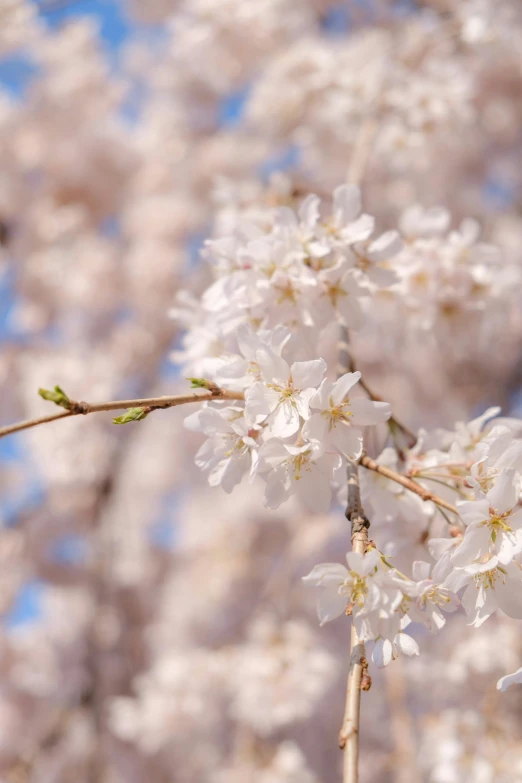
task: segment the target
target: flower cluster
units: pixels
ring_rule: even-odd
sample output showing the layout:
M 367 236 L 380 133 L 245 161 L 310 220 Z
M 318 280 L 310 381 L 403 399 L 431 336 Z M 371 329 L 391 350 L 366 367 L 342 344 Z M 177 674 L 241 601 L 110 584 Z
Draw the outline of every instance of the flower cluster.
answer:
M 209 481 L 212 486 L 220 485 L 229 493 L 247 473 L 251 478 L 260 474 L 266 482 L 265 502 L 269 508 L 276 509 L 292 495 L 297 495 L 311 511 L 329 511 L 332 495 L 331 485 L 343 464 L 343 458 L 356 459 L 361 455 L 363 443 L 363 427 L 387 421 L 391 413 L 390 405 L 353 395 L 353 391 L 360 378 L 360 372 L 346 373 L 333 383 L 325 377 L 326 363 L 321 359 L 288 363 L 281 354 L 290 337 L 290 332 L 285 327 L 257 334 L 247 325 L 238 328 L 238 339 L 241 355 L 223 357 L 212 362 L 213 380 L 224 387 L 230 386 L 243 392 L 245 401 L 233 405 L 211 402 L 185 420 L 187 428 L 205 433 L 208 438 L 196 455 L 196 465 L 209 472 Z
M 359 638 L 363 641 L 375 641 L 371 660 L 380 667 L 386 666 L 400 653 L 410 656 L 419 654 L 418 644 L 403 630 L 412 622 L 422 623 L 432 632 L 436 632 L 446 624 L 443 612 L 454 612 L 460 602 L 451 590 L 430 578 L 430 564 L 417 560 L 413 567 L 413 579 L 409 579 L 392 567 L 378 551 L 372 548 L 363 555 L 353 551 L 346 555 L 348 568 L 340 564 L 330 563 L 318 565 L 304 578 L 305 582 L 319 588 L 318 613 L 321 623 L 332 620 L 344 613 L 351 613 Z
M 359 188 L 343 184 L 334 191 L 331 215 L 321 216 L 320 199 L 313 194 L 304 199 L 297 213 L 285 206 L 273 209 L 256 222 L 253 218 L 242 220 L 234 234 L 207 241 L 204 255 L 218 277 L 203 294 L 196 331 L 201 335 L 201 356 L 209 355 L 208 335 L 212 335 L 227 350 L 233 349 L 237 327 L 245 323 L 255 324 L 257 329 L 273 329 L 283 324 L 294 332 L 303 357 L 318 355 L 321 332 L 335 322 L 356 330 L 364 324 L 364 305 L 375 290 L 390 286 L 397 278 L 389 262 L 403 247 L 398 232 L 390 231 L 374 237 L 375 218 L 361 211 L 361 198 Z M 178 358 L 193 360 L 194 331 L 185 340 L 185 350 Z M 187 317 L 182 308 L 172 311 L 175 316 Z
M 428 540 L 428 548 L 434 560 L 433 578 L 443 589 L 459 595 L 470 626 L 479 627 L 499 608 L 511 618 L 522 619 L 522 507 L 520 503 L 522 484 L 522 444 L 520 422 L 515 419 L 494 419 L 500 410 L 493 407 L 468 424 L 457 424 L 455 431 L 420 432 L 418 444 L 404 456 L 406 470 L 422 488 L 432 490 L 436 487 L 438 496 L 455 505 L 456 517 L 444 520 L 433 503 L 428 503 L 425 518 L 432 533 L 436 528 L 437 534 Z M 411 503 L 401 502 L 402 494 L 388 478 L 364 475 L 364 495 L 367 509 L 377 525 L 397 531 L 411 513 Z M 379 464 L 389 465 L 398 460 L 396 453 L 387 448 L 378 460 Z M 519 680 L 518 673 L 499 682 L 502 689 Z M 450 538 L 443 535 L 447 526 L 444 521 L 452 523 Z
M 405 242 L 395 230 L 374 237 L 375 219 L 362 212 L 359 188 L 344 184 L 335 190 L 329 215 L 316 195 L 307 196 L 295 212 L 285 205 L 243 215 L 228 235 L 208 241 L 204 253 L 217 278 L 203 293 L 200 308 L 186 307 L 193 324 L 177 357 L 202 371 L 200 382 L 234 393 L 234 400 L 212 400 L 186 420 L 187 427 L 208 436 L 196 455 L 196 464 L 209 474 L 209 483 L 230 492 L 246 476 L 265 480 L 265 506 L 275 510 L 295 494 L 311 512 L 326 512 L 345 489 L 344 461 L 360 459 L 364 428 L 388 421 L 391 406 L 356 394 L 360 372 L 348 372 L 333 382 L 324 354 L 332 325 L 355 332 L 371 321 L 372 303 L 384 294 L 399 303 L 410 316 L 407 323 L 430 329 L 464 306 L 463 314 L 481 312 L 498 298 L 508 279 L 497 277 L 499 257 L 494 247 L 478 242 L 478 224 L 466 219 L 457 231 L 450 231 L 450 215 L 445 209 L 412 207 L 402 215 L 400 226 Z M 362 498 L 372 521 L 382 529 L 379 545 L 389 558 L 418 548 L 409 579 L 374 551 L 349 556 L 349 571 L 340 566 L 318 566 L 307 579 L 323 588 L 319 611 L 322 622 L 331 619 L 349 608 L 361 639 L 375 642 L 373 659 L 384 666 L 399 651 L 418 651 L 404 631 L 410 622 L 422 622 L 435 632 L 445 624 L 443 612 L 456 609 L 459 593 L 470 622 L 477 627 L 499 607 L 513 617 L 522 616 L 522 571 L 518 559 L 522 551 L 522 511 L 517 507 L 522 483 L 522 445 L 514 439 L 514 423 L 509 421 L 483 429 L 497 409 L 451 432 L 420 432 L 414 448 L 398 444 L 394 422 L 377 464 L 412 477 L 421 490 L 418 495 L 376 472 L 361 477 Z M 445 538 L 448 520 L 438 505 L 421 499 L 422 489 L 432 491 L 435 482 L 439 497 L 454 510 L 453 535 Z M 426 542 L 435 564 L 425 564 Z
M 475 220 L 465 218 L 457 230 L 450 230 L 451 216 L 447 210 L 439 207 L 426 210 L 417 205 L 409 208 L 402 214 L 399 225 L 405 241 L 403 250 L 395 261 L 400 283 L 399 287 L 401 299 L 412 315 L 412 322 L 424 330 L 440 327 L 449 322 L 454 330 L 458 318 L 464 329 L 471 316 L 484 310 L 488 304 L 503 298 L 513 281 L 502 267 L 498 248 L 479 241 L 480 227 Z

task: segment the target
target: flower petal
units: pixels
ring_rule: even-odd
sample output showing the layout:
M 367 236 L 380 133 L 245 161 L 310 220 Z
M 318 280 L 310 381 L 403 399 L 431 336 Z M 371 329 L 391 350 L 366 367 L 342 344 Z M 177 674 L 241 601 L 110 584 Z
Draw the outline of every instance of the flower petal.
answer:
M 319 619 L 321 625 L 334 619 L 342 615 L 345 611 L 347 604 L 347 600 L 346 596 L 339 595 L 338 591 L 331 588 L 322 589 L 317 601 L 317 612 Z
M 360 212 L 361 208 L 361 198 L 360 189 L 356 186 L 352 184 L 345 184 L 336 188 L 333 195 L 334 209 L 334 221 L 337 226 L 341 227 L 354 220 Z
M 506 675 L 498 680 L 497 685 L 497 689 L 504 693 L 512 684 L 522 684 L 522 667 L 512 674 Z
M 366 426 L 373 425 L 387 421 L 391 415 L 391 406 L 385 402 L 377 402 L 361 397 L 351 401 L 350 408 L 353 415 L 352 419 L 354 426 Z
M 348 575 L 348 572 L 345 566 L 339 563 L 323 563 L 315 566 L 307 576 L 302 577 L 302 581 L 313 586 L 328 586 L 336 588 L 344 582 Z
M 368 249 L 368 256 L 372 261 L 377 262 L 385 260 L 395 255 L 401 250 L 403 245 L 402 240 L 398 232 L 394 230 L 391 230 L 384 233 L 374 241 L 372 241 Z
M 347 373 L 343 375 L 333 384 L 330 394 L 335 405 L 339 404 L 343 401 L 350 391 L 361 378 L 361 373 L 358 371 L 356 372 Z
M 291 367 L 291 376 L 295 388 L 300 389 L 305 389 L 319 386 L 322 380 L 327 367 L 324 359 L 311 360 L 313 361 L 294 362 Z
M 396 635 L 394 641 L 395 645 L 398 651 L 407 656 L 410 657 L 417 655 L 419 655 L 420 652 L 418 644 L 412 637 L 404 633 L 400 633 Z

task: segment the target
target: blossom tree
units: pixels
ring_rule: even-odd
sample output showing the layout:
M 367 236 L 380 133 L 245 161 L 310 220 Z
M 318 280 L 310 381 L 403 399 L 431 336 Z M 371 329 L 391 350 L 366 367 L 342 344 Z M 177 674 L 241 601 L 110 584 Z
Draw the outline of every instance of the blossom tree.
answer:
M 30 75 L 22 93 L 0 92 L 0 142 L 5 163 L 0 181 L 0 296 L 6 304 L 7 349 L 0 359 L 5 467 L 0 544 L 3 572 L 0 678 L 3 687 L 0 774 L 8 781 L 247 781 L 257 783 L 522 781 L 522 740 L 517 732 L 522 606 L 522 433 L 519 362 L 522 338 L 521 181 L 522 10 L 514 0 L 435 0 L 423 3 L 281 0 L 190 0 L 116 4 L 127 33 L 115 58 L 91 16 L 49 3 L 11 0 L 0 11 L 0 54 L 23 64 Z M 20 603 L 35 602 L 34 617 L 20 621 Z

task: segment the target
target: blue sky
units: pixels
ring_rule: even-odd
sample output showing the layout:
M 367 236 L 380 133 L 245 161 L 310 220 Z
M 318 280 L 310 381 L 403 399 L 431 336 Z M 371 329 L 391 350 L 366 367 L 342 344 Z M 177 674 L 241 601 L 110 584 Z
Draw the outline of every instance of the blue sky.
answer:
M 52 28 L 58 28 L 66 22 L 79 16 L 94 18 L 99 26 L 101 39 L 106 43 L 109 56 L 116 60 L 120 46 L 136 28 L 126 12 L 124 3 L 116 0 L 66 0 L 62 3 L 56 3 L 56 8 L 52 11 L 52 1 L 41 0 L 37 2 L 32 1 L 38 7 L 41 18 Z M 15 97 L 23 97 L 24 92 L 32 77 L 37 71 L 27 54 L 22 51 L 0 60 L 0 85 Z M 46 4 L 49 10 L 45 10 Z

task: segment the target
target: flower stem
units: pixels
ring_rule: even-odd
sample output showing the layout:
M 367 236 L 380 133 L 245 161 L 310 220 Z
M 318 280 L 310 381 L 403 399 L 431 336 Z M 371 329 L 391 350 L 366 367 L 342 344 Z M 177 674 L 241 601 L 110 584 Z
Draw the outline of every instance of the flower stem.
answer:
M 366 674 L 367 666 L 364 643 L 360 641 L 352 619 L 349 669 L 347 683 L 345 711 L 339 738 L 339 746 L 344 751 L 343 768 L 343 783 L 358 783 L 359 734 L 361 691 L 364 677 L 368 682 L 364 687 L 369 689 L 369 679 Z M 347 466 L 348 500 L 346 512 L 346 517 L 351 524 L 352 536 L 352 551 L 365 554 L 368 543 L 368 534 L 369 522 L 365 515 L 361 504 L 357 461 L 349 460 Z
M 458 515 L 456 507 L 433 493 L 406 476 L 398 473 L 389 468 L 379 464 L 364 453 L 360 460 L 360 464 L 364 467 L 388 478 L 420 496 L 426 502 L 432 502 L 438 506 Z
M 69 410 L 43 417 L 34 418 L 6 426 L 0 428 L 0 438 L 14 433 L 57 420 L 74 416 L 106 411 L 122 410 L 128 408 L 146 407 L 152 410 L 165 409 L 192 402 L 202 402 L 212 400 L 244 400 L 243 392 L 230 391 L 217 388 L 213 390 L 200 390 L 184 395 L 168 396 L 130 400 L 111 401 L 96 403 L 76 402 L 71 400 Z

